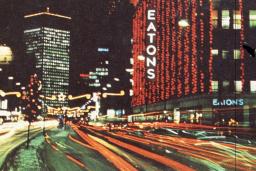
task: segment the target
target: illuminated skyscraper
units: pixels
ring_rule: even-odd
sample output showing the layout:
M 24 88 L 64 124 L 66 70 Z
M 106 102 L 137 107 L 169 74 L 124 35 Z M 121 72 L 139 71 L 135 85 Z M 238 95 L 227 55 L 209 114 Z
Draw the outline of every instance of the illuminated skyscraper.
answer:
M 70 17 L 52 13 L 49 12 L 49 8 L 47 8 L 47 11 L 28 15 L 24 16 L 26 23 L 26 27 L 24 31 L 24 40 L 26 47 L 26 53 L 28 57 L 30 56 L 35 59 L 35 70 L 39 77 L 42 82 L 42 92 L 44 96 L 50 97 L 54 95 L 58 97 L 65 97 L 68 95 L 69 79 L 70 48 L 70 35 L 69 26 L 71 19 Z M 65 106 L 69 103 L 63 98 L 58 98 L 55 100 L 44 100 L 44 106 L 57 107 Z

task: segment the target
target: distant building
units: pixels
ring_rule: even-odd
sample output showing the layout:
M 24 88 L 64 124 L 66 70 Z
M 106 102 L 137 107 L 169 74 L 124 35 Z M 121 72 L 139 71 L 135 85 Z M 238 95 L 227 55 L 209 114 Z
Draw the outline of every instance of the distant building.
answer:
M 45 96 L 50 97 L 53 95 L 65 97 L 68 95 L 69 79 L 70 50 L 70 30 L 69 26 L 70 24 L 71 18 L 66 16 L 53 13 L 50 12 L 48 7 L 47 10 L 48 11 L 36 13 L 24 16 L 25 20 L 24 40 L 26 47 L 26 55 L 35 58 L 35 70 L 39 77 L 42 82 L 42 94 Z M 55 100 L 44 100 L 44 106 L 57 107 L 67 106 L 68 102 L 62 98 L 58 98 Z

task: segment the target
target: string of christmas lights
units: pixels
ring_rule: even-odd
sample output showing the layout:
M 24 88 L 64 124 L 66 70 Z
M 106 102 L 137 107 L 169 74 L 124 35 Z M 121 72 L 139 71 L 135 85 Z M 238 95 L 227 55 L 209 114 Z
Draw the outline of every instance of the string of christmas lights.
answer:
M 209 23 L 209 40 L 210 50 L 208 63 L 209 67 L 208 66 L 209 70 L 209 93 L 212 93 L 212 89 L 213 89 L 212 85 L 213 77 L 213 58 L 212 54 L 213 46 L 213 22 L 212 24 L 213 20 L 213 4 L 212 0 L 210 0 L 209 3 L 210 16 Z
M 165 75 L 165 100 L 167 100 L 169 99 L 171 94 L 170 92 L 171 86 L 171 82 L 170 77 L 171 79 L 171 75 L 170 70 L 171 72 L 170 61 L 170 28 L 171 6 L 171 2 L 169 1 L 165 1 L 165 4 L 163 6 L 163 10 L 165 7 L 166 12 L 165 15 L 165 19 L 164 21 L 166 30 L 165 31 L 165 49 L 164 53 L 165 57 L 165 71 L 164 69 Z
M 133 39 L 134 77 L 133 75 L 134 83 L 134 94 L 132 104 L 135 106 L 154 103 L 161 101 L 179 97 L 201 93 L 205 93 L 207 91 L 211 92 L 211 81 L 213 77 L 212 72 L 212 62 L 213 58 L 211 53 L 213 35 L 212 14 L 213 6 L 212 1 L 207 2 L 194 0 L 175 1 L 169 0 L 158 0 L 154 1 L 150 0 L 140 1 L 136 8 L 136 13 L 133 20 Z M 146 80 L 146 68 L 138 58 L 139 55 L 145 55 L 147 38 L 146 34 L 147 20 L 147 9 L 156 9 L 156 22 L 157 26 L 156 37 L 157 55 L 156 53 L 157 63 L 155 70 L 156 76 L 154 80 Z M 186 19 L 189 23 L 189 27 L 184 28 L 178 25 L 179 19 Z M 204 13 L 204 6 L 209 4 L 209 15 Z M 207 29 L 209 29 L 209 34 L 205 34 Z M 209 21 L 209 25 L 205 22 L 205 21 Z M 209 49 L 204 48 L 209 47 Z
M 239 11 L 241 15 L 241 22 L 240 37 L 240 57 L 241 61 L 240 70 L 241 74 L 240 75 L 240 79 L 242 83 L 242 89 L 244 92 L 245 78 L 245 71 L 244 56 L 244 50 L 242 46 L 244 41 L 244 20 L 243 5 L 243 0 L 239 0 Z

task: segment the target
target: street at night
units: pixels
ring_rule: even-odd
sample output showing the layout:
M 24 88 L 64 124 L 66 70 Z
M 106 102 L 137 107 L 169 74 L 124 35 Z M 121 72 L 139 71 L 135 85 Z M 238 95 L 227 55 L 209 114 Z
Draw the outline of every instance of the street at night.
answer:
M 118 171 L 251 171 L 256 170 L 256 8 L 256 1 L 252 0 L 78 0 L 0 0 L 0 171 L 7 171 Z

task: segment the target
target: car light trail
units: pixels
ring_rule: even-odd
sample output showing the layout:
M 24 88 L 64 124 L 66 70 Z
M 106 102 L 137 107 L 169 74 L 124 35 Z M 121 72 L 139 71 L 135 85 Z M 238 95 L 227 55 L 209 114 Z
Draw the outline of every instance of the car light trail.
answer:
M 94 150 L 96 149 L 92 147 L 74 138 L 73 138 L 69 133 L 68 138 L 74 142 L 75 142 L 87 148 L 89 148 Z
M 83 168 L 85 168 L 85 165 L 81 162 L 75 158 L 68 154 L 66 154 L 66 157 L 71 161 Z
M 194 138 L 172 137 L 164 135 L 158 135 L 146 132 L 144 132 L 144 136 L 143 138 L 131 135 L 128 135 L 123 132 L 119 131 L 114 133 L 111 133 L 111 135 L 130 140 L 149 146 L 151 145 L 155 145 L 162 148 L 162 149 L 166 148 L 170 148 L 176 150 L 183 155 L 190 156 L 204 161 L 215 165 L 221 168 L 223 167 L 232 169 L 236 168 L 242 170 L 245 168 L 256 168 L 255 160 L 255 156 L 254 156 L 256 148 L 252 147 L 248 147 L 237 144 L 230 144 L 219 142 L 217 143 L 212 141 L 193 139 Z M 86 127 L 95 130 L 100 130 L 99 126 L 98 128 L 91 127 Z M 129 131 L 135 131 L 139 129 L 129 128 Z M 94 131 L 99 136 L 103 136 L 99 134 Z M 127 128 L 125 131 L 128 132 Z M 236 165 L 233 164 L 236 162 Z
M 109 150 L 103 146 L 91 139 L 88 135 L 76 128 L 77 127 L 72 126 L 73 129 L 74 127 L 74 131 L 84 140 L 89 144 L 92 146 L 101 154 L 106 158 L 110 160 L 114 165 L 115 167 L 123 171 L 127 170 L 132 171 L 136 171 L 138 170 L 129 163 L 124 160 L 119 156 Z
M 133 152 L 143 156 L 144 157 L 151 159 L 160 163 L 171 168 L 179 170 L 193 171 L 194 169 L 182 164 L 178 162 L 167 158 L 157 154 L 151 152 L 140 148 L 133 145 L 128 144 L 113 138 L 97 133 L 91 130 L 94 133 L 100 136 L 105 138 L 112 143 Z
M 74 157 L 70 154 L 61 152 L 57 147 L 57 145 L 52 143 L 51 144 L 50 138 L 48 134 L 46 134 L 46 139 L 45 137 L 46 142 L 50 145 L 53 150 L 58 151 L 64 154 L 66 154 L 64 155 L 68 158 L 67 159 L 71 161 L 75 164 L 81 167 L 82 168 L 86 168 L 86 165 L 84 164 L 80 161 Z

